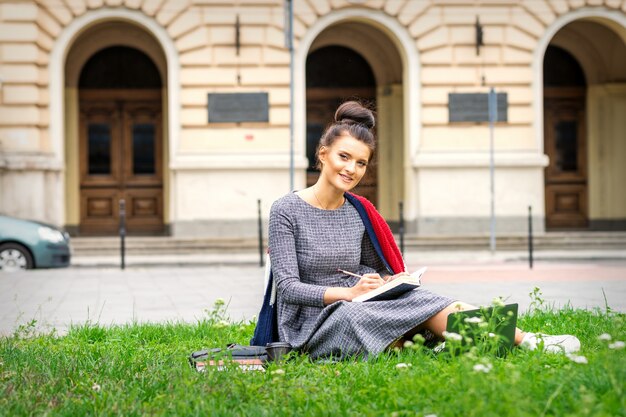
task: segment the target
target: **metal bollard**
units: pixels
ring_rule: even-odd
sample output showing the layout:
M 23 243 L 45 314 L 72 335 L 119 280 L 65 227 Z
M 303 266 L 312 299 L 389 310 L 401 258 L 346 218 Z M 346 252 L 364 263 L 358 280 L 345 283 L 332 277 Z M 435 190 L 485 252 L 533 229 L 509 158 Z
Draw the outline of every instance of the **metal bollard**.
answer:
M 528 240 L 529 262 L 529 268 L 532 269 L 533 267 L 533 244 L 532 223 L 532 207 L 528 206 Z
M 263 240 L 262 224 L 261 205 L 261 199 L 257 199 L 258 207 L 258 232 L 259 244 L 260 266 L 263 267 L 264 265 L 264 261 Z
M 125 238 L 126 234 L 125 217 L 126 217 L 125 200 L 120 198 L 119 205 L 119 209 L 120 225 L 119 229 L 120 241 L 121 268 L 123 271 L 125 268 Z
M 400 246 L 400 250 L 403 257 L 404 255 L 404 235 L 405 229 L 404 224 L 403 207 L 403 203 L 401 200 L 399 203 L 399 228 Z

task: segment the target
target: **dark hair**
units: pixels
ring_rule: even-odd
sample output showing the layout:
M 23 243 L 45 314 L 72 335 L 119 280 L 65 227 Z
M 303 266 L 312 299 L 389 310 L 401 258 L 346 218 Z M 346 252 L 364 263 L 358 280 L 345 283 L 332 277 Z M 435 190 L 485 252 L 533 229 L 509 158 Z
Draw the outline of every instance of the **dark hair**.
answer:
M 373 157 L 376 145 L 374 135 L 371 130 L 375 127 L 375 119 L 373 111 L 356 101 L 348 101 L 343 103 L 337 108 L 334 118 L 334 122 L 327 127 L 318 144 L 316 152 L 316 168 L 321 170 L 321 164 L 319 158 L 319 151 L 322 146 L 330 147 L 338 137 L 348 135 L 353 137 L 367 145 L 371 152 L 370 161 Z

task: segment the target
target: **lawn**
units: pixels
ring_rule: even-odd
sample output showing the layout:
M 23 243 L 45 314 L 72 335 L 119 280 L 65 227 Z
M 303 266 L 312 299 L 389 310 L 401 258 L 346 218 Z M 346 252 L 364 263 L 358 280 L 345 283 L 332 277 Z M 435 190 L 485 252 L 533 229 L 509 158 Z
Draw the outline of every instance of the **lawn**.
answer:
M 73 327 L 67 335 L 37 334 L 35 322 L 18 327 L 13 335 L 0 338 L 0 415 L 12 416 L 49 415 L 166 415 L 267 416 L 284 415 L 307 416 L 597 416 L 625 416 L 626 352 L 621 341 L 626 340 L 626 315 L 606 309 L 590 311 L 567 308 L 556 310 L 542 306 L 539 297 L 531 310 L 520 316 L 521 328 L 552 333 L 574 333 L 580 337 L 584 349 L 575 357 L 516 349 L 505 358 L 473 351 L 457 355 L 437 354 L 419 344 L 364 361 L 356 359 L 332 363 L 311 362 L 305 355 L 295 355 L 287 362 L 269 365 L 266 372 L 243 372 L 234 368 L 220 372 L 213 370 L 202 373 L 192 370 L 186 359 L 190 352 L 205 347 L 223 346 L 231 342 L 247 343 L 253 331 L 254 322 L 231 323 L 226 321 L 224 306 L 218 305 L 197 323 L 134 324 L 105 327 L 94 324 Z

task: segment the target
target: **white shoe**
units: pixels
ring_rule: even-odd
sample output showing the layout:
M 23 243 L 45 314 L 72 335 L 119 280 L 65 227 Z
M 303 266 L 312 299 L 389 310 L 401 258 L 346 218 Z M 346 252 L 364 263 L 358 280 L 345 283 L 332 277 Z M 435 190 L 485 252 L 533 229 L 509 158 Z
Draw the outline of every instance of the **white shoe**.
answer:
M 526 333 L 520 345 L 520 346 L 529 350 L 534 350 L 543 344 L 543 351 L 550 353 L 570 353 L 579 352 L 581 345 L 579 339 L 571 335 L 547 335 L 531 333 Z

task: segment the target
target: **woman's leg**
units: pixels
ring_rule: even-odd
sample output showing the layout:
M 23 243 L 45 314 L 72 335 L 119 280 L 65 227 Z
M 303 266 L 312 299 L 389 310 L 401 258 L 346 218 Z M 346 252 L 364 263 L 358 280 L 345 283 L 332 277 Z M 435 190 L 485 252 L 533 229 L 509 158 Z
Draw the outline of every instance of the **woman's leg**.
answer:
M 459 301 L 454 302 L 424 322 L 420 327 L 427 329 L 440 338 L 443 338 L 443 332 L 446 330 L 448 315 L 455 312 L 478 308 L 472 305 Z M 518 328 L 516 328 L 515 339 L 514 343 L 518 345 L 521 343 L 525 333 Z

